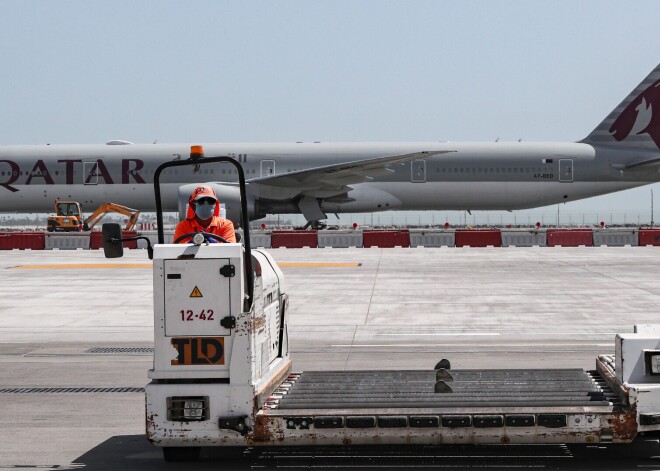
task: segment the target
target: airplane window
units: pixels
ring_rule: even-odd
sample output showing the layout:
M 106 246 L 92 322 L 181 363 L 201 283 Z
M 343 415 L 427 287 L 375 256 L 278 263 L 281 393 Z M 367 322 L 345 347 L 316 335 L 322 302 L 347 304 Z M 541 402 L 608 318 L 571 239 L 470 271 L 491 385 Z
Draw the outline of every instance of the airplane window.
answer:
M 224 168 L 222 171 L 222 174 L 225 174 L 226 172 L 226 171 Z

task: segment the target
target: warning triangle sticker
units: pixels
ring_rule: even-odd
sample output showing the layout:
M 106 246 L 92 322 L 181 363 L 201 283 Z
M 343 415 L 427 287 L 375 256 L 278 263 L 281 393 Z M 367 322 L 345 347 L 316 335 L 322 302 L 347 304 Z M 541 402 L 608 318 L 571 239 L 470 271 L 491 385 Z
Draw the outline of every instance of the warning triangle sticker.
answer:
M 195 286 L 195 287 L 190 295 L 190 297 L 203 297 L 202 293 L 201 292 L 197 286 Z

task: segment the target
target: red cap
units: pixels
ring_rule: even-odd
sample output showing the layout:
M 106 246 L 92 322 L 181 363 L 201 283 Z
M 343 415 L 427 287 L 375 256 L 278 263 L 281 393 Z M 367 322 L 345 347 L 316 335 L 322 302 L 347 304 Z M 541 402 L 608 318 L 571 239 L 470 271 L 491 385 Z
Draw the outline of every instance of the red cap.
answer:
M 205 185 L 201 185 L 196 188 L 192 193 L 189 202 L 196 201 L 201 198 L 207 198 L 209 197 L 214 199 L 217 201 L 218 199 L 214 190 L 209 186 Z

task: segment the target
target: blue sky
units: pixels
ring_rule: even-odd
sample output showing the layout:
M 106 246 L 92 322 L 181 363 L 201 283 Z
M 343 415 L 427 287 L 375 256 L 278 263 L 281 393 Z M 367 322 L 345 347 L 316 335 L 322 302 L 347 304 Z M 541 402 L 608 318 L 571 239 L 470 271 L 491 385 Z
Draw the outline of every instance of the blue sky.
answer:
M 102 143 L 114 138 L 138 142 L 350 141 L 515 140 L 575 141 L 585 137 L 660 61 L 660 1 L 579 1 L 330 1 L 229 2 L 215 1 L 54 1 L 4 0 L 0 4 L 0 106 L 0 144 Z M 560 211 L 640 211 L 650 209 L 650 188 L 563 205 Z

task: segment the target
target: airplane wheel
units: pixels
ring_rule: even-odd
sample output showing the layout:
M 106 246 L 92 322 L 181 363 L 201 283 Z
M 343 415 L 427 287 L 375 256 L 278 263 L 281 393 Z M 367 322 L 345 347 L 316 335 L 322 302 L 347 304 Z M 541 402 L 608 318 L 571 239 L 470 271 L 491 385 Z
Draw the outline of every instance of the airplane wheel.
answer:
M 201 451 L 201 447 L 163 447 L 163 454 L 165 461 L 170 462 L 177 462 L 196 461 L 199 459 Z
M 326 228 L 327 227 L 327 223 L 318 220 L 316 221 L 312 221 L 311 225 L 312 229 L 318 230 L 322 230 Z

